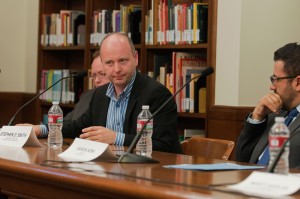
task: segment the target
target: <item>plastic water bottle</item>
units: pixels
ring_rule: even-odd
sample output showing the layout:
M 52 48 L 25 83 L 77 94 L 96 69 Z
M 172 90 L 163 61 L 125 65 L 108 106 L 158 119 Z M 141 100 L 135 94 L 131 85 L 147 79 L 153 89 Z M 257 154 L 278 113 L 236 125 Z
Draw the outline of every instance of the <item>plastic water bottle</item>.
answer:
M 61 148 L 63 143 L 62 131 L 63 121 L 63 112 L 61 108 L 59 106 L 59 102 L 55 101 L 52 102 L 52 107 L 49 109 L 48 114 L 48 126 L 49 130 L 48 137 L 48 146 L 52 148 Z
M 273 162 L 285 142 L 289 137 L 290 136 L 290 132 L 287 126 L 285 125 L 283 117 L 276 117 L 275 120 L 275 124 L 273 125 L 269 134 L 269 146 L 270 158 L 269 167 Z M 289 170 L 289 142 L 287 142 L 283 153 L 276 166 L 274 171 L 275 173 L 284 174 L 288 174 Z
M 153 125 L 153 119 L 151 119 L 146 125 L 136 146 L 136 154 L 140 154 L 139 155 L 151 157 L 152 151 L 152 141 Z M 143 105 L 142 108 L 142 110 L 138 116 L 137 121 L 137 133 L 141 131 L 141 129 L 146 122 L 152 115 L 149 110 L 149 106 L 147 105 Z

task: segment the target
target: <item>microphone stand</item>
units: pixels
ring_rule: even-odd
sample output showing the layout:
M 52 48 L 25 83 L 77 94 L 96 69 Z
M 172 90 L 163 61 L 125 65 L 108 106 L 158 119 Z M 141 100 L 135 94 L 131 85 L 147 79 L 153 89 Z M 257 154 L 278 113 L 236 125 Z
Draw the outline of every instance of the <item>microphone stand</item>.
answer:
M 193 80 L 198 78 L 205 77 L 210 74 L 213 73 L 213 68 L 211 67 L 209 67 L 203 71 L 202 74 L 200 74 L 196 76 L 188 81 L 181 87 L 166 101 L 160 106 L 144 124 L 141 129 L 134 138 L 128 149 L 123 155 L 119 157 L 118 162 L 121 163 L 159 163 L 159 161 L 148 157 L 147 156 L 143 156 L 132 153 L 133 149 L 140 138 L 143 132 L 143 131 L 148 123 L 163 107 L 170 101 L 189 83 Z
M 34 100 L 40 96 L 48 90 L 57 84 L 61 81 L 68 78 L 75 77 L 83 77 L 87 75 L 87 74 L 86 70 L 85 72 L 77 73 L 77 74 L 65 77 L 62 78 L 57 81 L 49 87 L 39 94 L 37 95 L 33 98 L 27 102 L 17 110 L 17 111 L 13 116 L 9 122 L 7 126 L 11 126 L 12 125 L 14 121 L 16 116 L 19 112 L 21 110 L 30 103 Z

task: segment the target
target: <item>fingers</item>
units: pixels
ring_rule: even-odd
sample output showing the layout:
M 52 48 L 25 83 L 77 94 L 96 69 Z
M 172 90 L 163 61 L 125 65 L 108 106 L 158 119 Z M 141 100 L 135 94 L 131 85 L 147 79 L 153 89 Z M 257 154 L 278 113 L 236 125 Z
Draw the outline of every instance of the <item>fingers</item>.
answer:
M 100 129 L 106 129 L 104 127 L 100 126 L 92 126 L 90 127 L 89 127 L 82 129 L 83 134 L 84 133 L 94 131 L 96 131 Z
M 33 124 L 26 123 L 23 123 L 19 124 L 14 125 L 16 126 L 33 126 Z
M 282 107 L 282 101 L 279 95 L 275 93 L 269 93 L 262 98 L 257 105 L 254 110 L 252 116 L 253 119 L 256 119 L 260 121 L 264 119 L 266 115 L 272 112 L 276 113 L 280 112 L 279 111 Z
M 116 136 L 116 134 L 115 132 L 108 129 L 104 127 L 98 126 L 92 126 L 94 127 L 89 127 L 82 130 L 83 133 L 80 136 L 80 138 L 84 139 L 88 139 L 89 140 L 103 142 L 109 144 L 113 144 Z
M 80 136 L 80 138 L 81 138 L 85 139 L 90 137 L 99 135 L 99 134 L 103 133 L 103 131 L 107 128 L 105 128 L 101 126 L 93 126 L 86 128 L 82 129 L 82 133 L 83 132 Z
M 270 93 L 266 95 L 263 99 L 263 104 L 271 111 L 275 113 L 279 113 L 278 112 L 282 107 L 282 101 L 279 95 L 275 93 Z

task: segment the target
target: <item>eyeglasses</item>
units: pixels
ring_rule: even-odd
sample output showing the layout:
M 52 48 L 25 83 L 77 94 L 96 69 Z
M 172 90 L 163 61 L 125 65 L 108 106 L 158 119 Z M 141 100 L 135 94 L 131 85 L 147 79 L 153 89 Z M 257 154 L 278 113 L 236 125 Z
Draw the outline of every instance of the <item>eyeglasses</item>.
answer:
M 274 75 L 270 76 L 271 83 L 274 85 L 274 82 L 279 80 L 286 79 L 292 79 L 298 77 L 296 76 L 292 76 L 282 77 L 278 77 Z
M 97 78 L 99 79 L 103 79 L 106 78 L 106 74 L 104 73 L 98 72 L 100 73 L 96 73 L 90 74 L 90 76 L 89 77 L 94 80 Z

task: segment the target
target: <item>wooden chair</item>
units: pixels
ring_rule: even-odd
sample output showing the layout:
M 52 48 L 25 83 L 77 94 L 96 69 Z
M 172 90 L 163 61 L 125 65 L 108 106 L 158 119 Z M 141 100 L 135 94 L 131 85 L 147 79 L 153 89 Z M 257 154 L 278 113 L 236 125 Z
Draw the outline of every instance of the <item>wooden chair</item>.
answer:
M 191 138 L 181 142 L 182 149 L 184 154 L 187 155 L 200 156 L 210 158 L 214 158 L 218 159 L 229 160 L 228 159 L 230 155 L 233 150 L 234 146 L 235 145 L 233 141 L 217 139 L 198 137 L 193 137 Z

